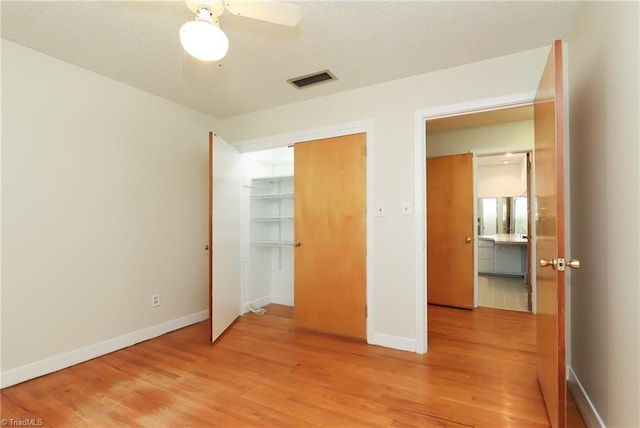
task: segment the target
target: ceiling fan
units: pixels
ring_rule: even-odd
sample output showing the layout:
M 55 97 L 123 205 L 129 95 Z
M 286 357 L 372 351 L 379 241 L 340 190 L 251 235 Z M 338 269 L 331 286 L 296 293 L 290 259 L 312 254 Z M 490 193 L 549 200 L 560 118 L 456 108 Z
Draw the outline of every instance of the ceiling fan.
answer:
M 180 41 L 185 51 L 192 56 L 203 61 L 216 61 L 221 59 L 226 55 L 229 44 L 227 36 L 219 27 L 218 17 L 223 13 L 225 9 L 234 15 L 241 16 L 287 26 L 294 27 L 300 22 L 301 16 L 300 6 L 271 0 L 186 0 L 188 8 L 196 13 L 196 20 L 185 23 L 180 30 Z

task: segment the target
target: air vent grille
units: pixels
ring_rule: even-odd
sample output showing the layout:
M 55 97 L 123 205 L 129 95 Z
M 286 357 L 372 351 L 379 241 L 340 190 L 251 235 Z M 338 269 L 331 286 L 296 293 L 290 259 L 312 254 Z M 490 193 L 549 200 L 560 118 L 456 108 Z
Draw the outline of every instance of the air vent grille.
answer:
M 337 79 L 329 70 L 326 70 L 290 79 L 286 80 L 297 88 L 302 88 Z

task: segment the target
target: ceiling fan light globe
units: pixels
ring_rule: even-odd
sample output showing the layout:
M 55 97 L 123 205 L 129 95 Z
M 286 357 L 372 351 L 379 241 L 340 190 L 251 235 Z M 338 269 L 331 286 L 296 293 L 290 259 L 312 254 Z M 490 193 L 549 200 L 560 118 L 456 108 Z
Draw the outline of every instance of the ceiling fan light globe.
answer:
M 195 20 L 185 23 L 180 30 L 180 37 L 181 45 L 188 54 L 202 61 L 216 61 L 222 59 L 226 54 L 228 50 L 229 42 L 227 37 L 223 31 L 215 25 L 204 21 Z

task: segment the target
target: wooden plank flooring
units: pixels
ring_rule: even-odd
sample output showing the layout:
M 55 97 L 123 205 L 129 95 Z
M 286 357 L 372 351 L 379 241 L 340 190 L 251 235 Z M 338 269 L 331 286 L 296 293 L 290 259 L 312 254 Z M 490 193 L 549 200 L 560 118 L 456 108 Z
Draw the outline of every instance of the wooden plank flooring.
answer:
M 535 317 L 528 313 L 482 308 L 472 311 L 429 306 L 429 354 L 420 355 L 367 345 L 358 341 L 297 330 L 287 308 L 271 306 L 267 315 L 248 314 L 242 317 L 213 345 L 207 343 L 207 323 L 201 323 L 55 373 L 2 390 L 1 416 L 6 420 L 41 419 L 44 426 L 145 426 L 154 427 L 177 426 L 207 427 L 266 426 L 296 427 L 309 426 L 349 427 L 367 426 L 436 427 L 549 427 L 536 377 L 535 356 Z

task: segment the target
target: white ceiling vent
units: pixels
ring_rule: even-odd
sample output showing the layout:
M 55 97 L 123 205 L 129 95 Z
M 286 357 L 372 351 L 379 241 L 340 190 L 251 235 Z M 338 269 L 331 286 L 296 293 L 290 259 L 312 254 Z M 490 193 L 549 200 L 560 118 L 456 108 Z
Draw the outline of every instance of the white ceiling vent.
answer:
M 289 79 L 287 81 L 296 87 L 300 89 L 301 88 L 310 86 L 338 79 L 328 70 L 318 72 L 314 73 Z

